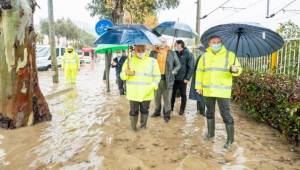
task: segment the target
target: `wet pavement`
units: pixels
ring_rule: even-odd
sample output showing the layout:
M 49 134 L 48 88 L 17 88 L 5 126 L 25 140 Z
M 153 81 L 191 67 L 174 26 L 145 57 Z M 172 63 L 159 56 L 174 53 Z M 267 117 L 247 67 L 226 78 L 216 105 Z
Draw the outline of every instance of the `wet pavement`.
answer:
M 299 148 L 289 144 L 279 133 L 263 124 L 256 122 L 240 111 L 237 105 L 231 105 L 236 124 L 236 142 L 230 150 L 222 149 L 226 137 L 224 125 L 219 114 L 216 124 L 216 138 L 212 141 L 206 141 L 204 137 L 206 132 L 205 118 L 196 114 L 196 102 L 188 101 L 186 114 L 180 117 L 176 111 L 179 109 L 178 103 L 170 124 L 165 124 L 162 118 L 149 118 L 147 129 L 134 133 L 129 128 L 128 103 L 125 97 L 119 97 L 114 77 L 114 69 L 111 73 L 111 79 L 112 93 L 106 93 L 105 84 L 102 80 L 103 65 L 104 61 L 100 63 L 93 63 L 82 67 L 79 74 L 77 87 L 72 90 L 47 99 L 53 116 L 53 121 L 15 130 L 6 130 L 0 129 L 0 169 L 11 170 L 29 170 L 51 169 L 74 170 L 99 169 L 104 170 L 192 170 L 210 169 L 223 170 L 274 169 L 287 170 L 300 169 L 300 153 Z M 48 95 L 66 88 L 61 77 L 61 83 L 57 86 L 52 86 L 51 72 L 39 72 L 40 84 L 44 94 Z M 154 107 L 152 102 L 151 113 Z

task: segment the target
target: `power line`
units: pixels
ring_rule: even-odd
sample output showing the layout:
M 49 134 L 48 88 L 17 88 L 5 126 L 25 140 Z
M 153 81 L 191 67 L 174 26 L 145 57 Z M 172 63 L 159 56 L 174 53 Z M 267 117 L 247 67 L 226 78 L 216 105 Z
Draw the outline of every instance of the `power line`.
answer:
M 276 12 L 267 17 L 267 18 L 271 18 L 278 14 L 280 12 L 285 10 L 285 8 L 286 8 L 298 0 L 293 0 L 291 1 L 286 5 L 282 8 Z
M 244 7 L 243 11 L 244 10 L 248 9 L 264 1 L 260 0 L 258 0 L 250 4 L 245 7 Z M 234 15 L 235 15 L 240 12 L 243 10 L 240 10 L 239 11 L 235 11 L 235 12 L 228 15 L 224 17 L 217 21 L 217 22 L 222 21 L 228 18 L 233 16 Z
M 226 1 L 222 4 L 207 14 L 200 18 L 200 19 L 204 19 L 208 17 L 208 16 L 216 11 L 221 8 L 226 4 L 232 0 L 228 0 Z

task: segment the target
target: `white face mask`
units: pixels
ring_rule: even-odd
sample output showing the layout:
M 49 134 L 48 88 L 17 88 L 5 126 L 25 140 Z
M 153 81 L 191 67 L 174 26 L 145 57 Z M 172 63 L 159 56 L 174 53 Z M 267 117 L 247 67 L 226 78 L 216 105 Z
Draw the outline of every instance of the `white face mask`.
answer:
M 142 53 L 137 53 L 137 56 L 141 59 L 144 57 L 145 53 L 144 52 Z

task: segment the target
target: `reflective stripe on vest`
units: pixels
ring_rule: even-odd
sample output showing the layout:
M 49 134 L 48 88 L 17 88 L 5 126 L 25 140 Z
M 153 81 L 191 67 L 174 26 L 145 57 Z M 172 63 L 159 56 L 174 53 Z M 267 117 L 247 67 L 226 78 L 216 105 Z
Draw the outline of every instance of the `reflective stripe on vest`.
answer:
M 65 62 L 66 60 L 66 64 L 76 64 L 77 62 L 76 61 L 76 57 L 74 53 L 72 57 L 73 58 L 66 57 Z
M 199 69 L 199 70 L 197 68 L 197 71 L 200 71 L 206 72 L 211 71 L 219 71 L 228 72 L 229 70 L 228 65 L 229 67 L 229 51 L 226 51 L 225 63 L 224 68 L 219 68 L 215 67 L 205 68 L 206 64 L 205 55 L 203 55 L 203 62 L 204 70 Z
M 226 86 L 212 85 L 203 85 L 204 88 L 211 89 L 218 89 L 227 90 L 231 90 L 232 88 L 232 86 Z
M 140 73 L 138 72 L 133 75 L 135 76 L 148 77 L 149 79 L 149 77 L 154 79 L 155 77 L 159 77 L 162 75 L 158 75 L 153 73 L 155 65 L 155 60 L 153 59 L 151 59 L 152 61 L 151 73 Z M 136 85 L 147 86 L 153 84 L 150 82 L 143 82 L 131 81 L 127 81 L 126 84 L 129 85 Z M 157 84 L 160 82 L 152 81 L 156 84 Z

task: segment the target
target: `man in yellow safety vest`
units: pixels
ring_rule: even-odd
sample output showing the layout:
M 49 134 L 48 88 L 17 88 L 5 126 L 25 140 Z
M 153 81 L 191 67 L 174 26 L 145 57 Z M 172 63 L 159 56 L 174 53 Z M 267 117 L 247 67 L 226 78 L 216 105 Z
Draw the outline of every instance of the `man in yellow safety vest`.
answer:
M 137 131 L 137 124 L 139 112 L 141 112 L 141 118 L 140 120 L 141 128 L 146 128 L 149 112 L 150 102 L 154 97 L 154 93 L 158 86 L 161 77 L 159 67 L 157 62 L 154 58 L 150 58 L 148 52 L 147 54 L 145 45 L 134 45 L 134 51 L 131 57 L 126 60 L 122 68 L 121 77 L 122 80 L 126 81 L 127 92 L 126 94 L 128 99 L 130 103 L 130 114 L 129 112 L 131 122 L 131 126 L 134 131 Z
M 224 146 L 224 148 L 229 148 L 234 141 L 234 121 L 232 116 L 230 112 L 230 101 L 232 90 L 232 86 L 233 76 L 238 76 L 242 73 L 242 69 L 239 62 L 234 53 L 227 50 L 223 44 L 222 46 L 222 39 L 218 36 L 211 36 L 209 42 L 209 47 L 206 53 L 205 52 L 199 61 L 197 66 L 196 81 L 195 88 L 199 94 L 202 94 L 205 98 L 205 102 L 207 109 L 206 114 L 208 131 L 207 138 L 209 139 L 214 137 L 215 125 L 215 104 L 217 100 L 219 108 L 224 122 L 226 126 L 227 136 L 227 141 Z
M 62 58 L 62 67 L 64 70 L 66 81 L 70 84 L 76 84 L 77 74 L 80 67 L 80 60 L 78 54 L 77 54 L 72 46 L 68 46 L 64 55 Z

